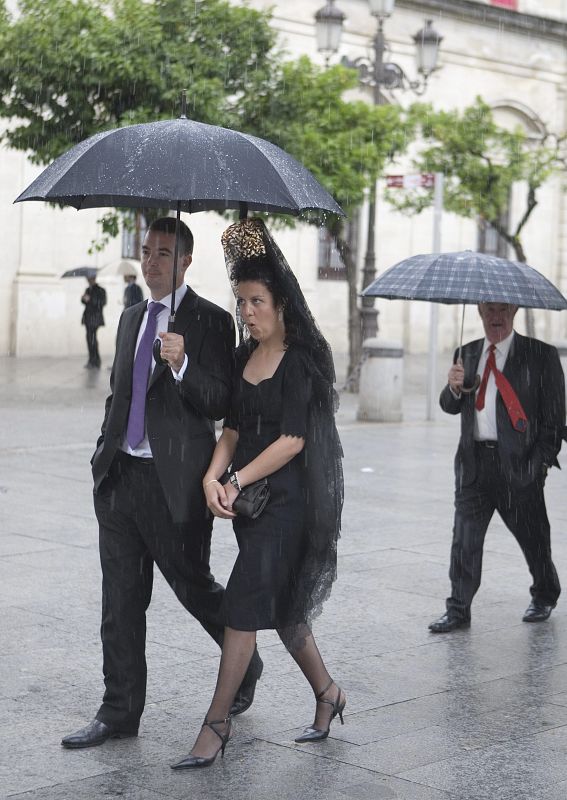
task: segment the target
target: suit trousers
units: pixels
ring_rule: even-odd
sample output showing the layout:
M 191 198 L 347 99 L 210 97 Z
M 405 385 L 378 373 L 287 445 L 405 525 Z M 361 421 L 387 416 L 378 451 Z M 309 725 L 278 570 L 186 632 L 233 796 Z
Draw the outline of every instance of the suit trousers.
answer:
M 86 323 L 86 337 L 88 352 L 88 364 L 96 367 L 100 367 L 101 362 L 98 345 L 97 334 L 98 326 L 92 326 Z
M 455 495 L 455 514 L 450 563 L 451 596 L 446 601 L 447 610 L 450 615 L 462 619 L 470 620 L 470 609 L 473 598 L 481 583 L 482 560 L 485 535 L 492 516 L 496 510 L 521 547 L 533 580 L 530 590 L 533 599 L 552 606 L 556 605 L 561 589 L 557 573 L 551 557 L 550 530 L 544 499 L 544 479 L 538 480 L 525 489 L 517 490 L 513 488 L 502 467 L 497 446 L 489 447 L 475 443 L 476 477 L 473 483 L 467 486 L 457 487 Z
M 214 640 L 222 646 L 223 628 L 218 614 L 225 589 L 213 579 L 209 566 L 212 521 L 203 505 L 199 516 L 183 524 L 173 524 L 153 462 L 131 457 L 119 450 L 113 462 L 109 473 L 94 496 L 95 511 L 99 524 L 99 543 L 102 572 L 102 613 L 101 636 L 103 648 L 104 698 L 96 718 L 123 732 L 137 731 L 145 703 L 147 670 L 145 656 L 146 612 L 151 600 L 154 562 L 158 567 L 184 607 L 195 617 Z

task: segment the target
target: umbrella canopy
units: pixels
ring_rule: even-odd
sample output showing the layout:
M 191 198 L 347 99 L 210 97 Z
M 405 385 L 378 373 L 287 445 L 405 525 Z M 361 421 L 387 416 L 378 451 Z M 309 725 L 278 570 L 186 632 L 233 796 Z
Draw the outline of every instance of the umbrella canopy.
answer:
M 134 125 L 99 133 L 73 147 L 50 164 L 15 201 L 38 200 L 57 202 L 80 209 L 98 207 L 141 207 L 176 208 L 189 213 L 208 210 L 242 209 L 291 214 L 313 209 L 343 215 L 341 208 L 306 168 L 280 148 L 265 140 L 229 129 L 192 121 L 182 116 L 176 120 Z
M 182 92 L 182 113 L 180 119 L 128 126 L 99 133 L 73 147 L 50 164 L 14 202 L 37 200 L 61 203 L 78 209 L 101 207 L 175 208 L 177 213 L 171 307 L 168 330 L 174 330 L 175 310 L 174 306 L 178 256 L 180 212 L 237 209 L 244 218 L 250 210 L 297 215 L 304 211 L 316 210 L 344 216 L 342 209 L 306 168 L 280 148 L 265 140 L 228 129 L 192 121 L 186 117 L 186 97 Z M 154 355 L 159 361 L 159 340 Z
M 65 272 L 60 276 L 63 278 L 76 277 L 80 277 L 91 278 L 96 277 L 98 270 L 96 267 L 86 266 L 79 266 Z
M 100 269 L 100 273 L 112 275 L 131 276 L 139 276 L 141 273 L 141 265 L 139 260 L 127 258 L 123 258 L 119 259 L 116 259 L 107 263 Z
M 567 308 L 567 300 L 551 282 L 535 269 L 525 264 L 471 251 L 417 255 L 403 260 L 386 271 L 363 291 L 363 295 L 395 299 L 420 300 L 448 304 L 489 302 L 506 303 L 524 307 L 562 310 Z

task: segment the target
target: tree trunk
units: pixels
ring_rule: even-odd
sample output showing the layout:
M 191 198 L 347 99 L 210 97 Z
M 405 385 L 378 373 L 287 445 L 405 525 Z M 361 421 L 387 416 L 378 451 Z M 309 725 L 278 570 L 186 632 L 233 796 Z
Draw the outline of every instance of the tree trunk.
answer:
M 347 240 L 344 236 L 344 224 L 340 221 L 331 227 L 330 231 L 347 272 L 348 294 L 348 322 L 349 358 L 344 389 L 354 393 L 358 391 L 361 358 L 362 352 L 362 334 L 361 317 L 358 302 L 358 287 L 356 257 L 356 225 L 351 226 L 350 235 Z
M 532 338 L 535 338 L 535 326 L 533 313 L 533 309 L 525 307 L 524 311 L 526 331 L 527 335 Z M 517 262 L 527 263 L 526 255 L 521 242 L 518 237 L 514 237 L 512 244 Z
M 499 220 L 491 220 L 490 223 L 504 240 L 513 248 L 517 262 L 527 263 L 525 252 L 520 237 L 521 232 L 525 226 L 538 203 L 536 195 L 536 186 L 530 185 L 528 189 L 526 208 L 513 234 L 509 232 L 501 225 Z M 533 315 L 533 310 L 529 308 L 524 308 L 525 316 L 526 331 L 528 336 L 534 338 L 535 336 L 535 327 Z

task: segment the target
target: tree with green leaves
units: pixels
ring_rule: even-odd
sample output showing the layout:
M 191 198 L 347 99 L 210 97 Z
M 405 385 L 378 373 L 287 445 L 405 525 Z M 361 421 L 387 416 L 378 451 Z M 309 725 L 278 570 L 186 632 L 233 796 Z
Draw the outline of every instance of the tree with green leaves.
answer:
M 492 228 L 513 250 L 516 260 L 527 262 L 522 235 L 538 201 L 537 196 L 541 187 L 562 164 L 561 155 L 563 138 L 547 134 L 534 139 L 520 129 L 511 131 L 496 124 L 491 109 L 480 97 L 475 103 L 461 111 L 435 111 L 428 105 L 415 105 L 412 112 L 420 128 L 423 147 L 413 162 L 417 172 L 442 172 L 445 176 L 444 208 L 462 217 L 477 219 Z M 433 203 L 433 191 L 416 189 L 387 193 L 387 198 L 397 209 L 407 213 L 419 213 Z M 512 188 L 519 183 L 525 187 L 524 205 L 515 222 L 511 221 L 509 211 Z M 526 317 L 529 335 L 533 335 L 533 324 L 530 313 Z
M 231 127 L 236 120 L 246 124 L 237 108 L 248 92 L 253 96 L 271 75 L 277 64 L 276 34 L 269 24 L 269 14 L 230 4 L 227 0 L 153 0 L 58 0 L 19 0 L 18 15 L 6 22 L 0 57 L 0 115 L 11 122 L 2 139 L 9 147 L 26 151 L 33 162 L 44 165 L 77 143 L 98 132 L 129 124 L 178 117 L 180 89 L 189 88 L 189 114 L 198 121 Z M 139 228 L 138 214 L 110 212 L 101 217 L 102 236 L 91 249 L 102 249 L 124 224 Z M 147 209 L 143 214 L 148 222 L 167 210 Z
M 375 106 L 360 100 L 354 101 L 345 99 L 345 94 L 356 87 L 358 79 L 355 71 L 339 66 L 323 69 L 315 65 L 305 56 L 296 61 L 282 64 L 281 69 L 276 72 L 269 90 L 254 99 L 253 107 L 243 109 L 246 118 L 254 120 L 254 129 L 262 136 L 278 144 L 301 161 L 329 191 L 349 216 L 362 206 L 366 194 L 382 173 L 387 162 L 405 150 L 413 135 L 415 124 L 412 116 L 393 105 Z M 345 235 L 345 220 L 331 217 L 326 223 L 346 268 L 349 290 L 349 376 L 356 375 L 361 355 L 362 335 L 358 299 L 359 291 L 356 256 Z
M 267 13 L 233 5 L 225 0 L 153 0 L 41 0 L 19 0 L 19 13 L 6 27 L 0 59 L 0 89 L 3 99 L 0 115 L 14 121 L 5 137 L 8 146 L 27 151 L 35 163 L 47 163 L 74 144 L 101 130 L 178 116 L 179 89 L 190 88 L 190 116 L 203 122 L 231 126 L 238 116 L 241 99 L 254 95 L 271 75 L 277 64 L 276 38 Z
M 344 94 L 357 85 L 357 73 L 339 66 L 326 70 L 313 65 L 307 58 L 285 62 L 268 14 L 222 0 L 67 0 L 19 0 L 19 14 L 0 28 L 4 46 L 0 50 L 0 114 L 11 123 L 3 138 L 8 146 L 28 152 L 34 163 L 47 163 L 78 142 L 104 129 L 178 116 L 179 90 L 188 89 L 190 118 L 203 122 L 225 126 L 270 139 L 307 166 L 348 213 L 362 205 L 366 191 L 374 185 L 387 160 L 404 149 L 412 129 L 397 107 L 345 101 Z M 361 342 L 356 263 L 339 218 L 326 220 L 346 267 L 349 284 L 350 367 L 359 361 Z M 122 218 L 114 211 L 102 218 L 105 235 L 117 235 Z M 306 220 L 320 224 L 320 220 L 307 216 Z

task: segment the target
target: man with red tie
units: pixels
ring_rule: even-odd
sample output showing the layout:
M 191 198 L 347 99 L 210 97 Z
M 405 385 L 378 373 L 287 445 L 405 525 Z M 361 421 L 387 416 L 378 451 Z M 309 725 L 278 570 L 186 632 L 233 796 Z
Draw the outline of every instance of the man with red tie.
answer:
M 480 585 L 484 538 L 492 516 L 497 511 L 520 545 L 532 577 L 531 602 L 523 617 L 524 622 L 540 622 L 548 619 L 559 597 L 560 585 L 551 555 L 550 532 L 544 497 L 544 485 L 548 467 L 556 466 L 565 422 L 565 398 L 564 377 L 557 349 L 538 340 L 521 336 L 512 329 L 518 306 L 501 303 L 482 303 L 478 306 L 486 338 L 469 343 L 462 348 L 462 359 L 456 354 L 440 399 L 442 409 L 451 414 L 461 414 L 461 436 L 455 460 L 455 514 L 450 564 L 451 596 L 446 600 L 446 613 L 428 626 L 433 633 L 444 633 L 470 626 L 472 600 Z M 477 391 L 468 393 L 464 387 L 473 386 L 476 375 L 482 376 Z

